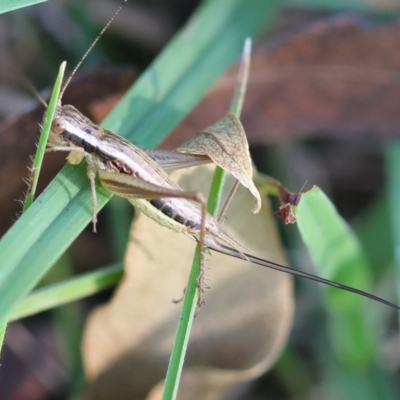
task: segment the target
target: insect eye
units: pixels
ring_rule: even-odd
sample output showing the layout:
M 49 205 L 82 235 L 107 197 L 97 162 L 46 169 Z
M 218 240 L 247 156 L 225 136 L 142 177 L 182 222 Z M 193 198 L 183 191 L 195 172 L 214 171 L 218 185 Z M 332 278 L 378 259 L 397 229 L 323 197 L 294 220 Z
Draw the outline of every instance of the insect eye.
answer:
M 56 133 L 59 134 L 60 134 L 66 130 L 66 126 L 65 121 L 61 118 L 55 118 L 52 123 L 52 127 L 51 130 Z

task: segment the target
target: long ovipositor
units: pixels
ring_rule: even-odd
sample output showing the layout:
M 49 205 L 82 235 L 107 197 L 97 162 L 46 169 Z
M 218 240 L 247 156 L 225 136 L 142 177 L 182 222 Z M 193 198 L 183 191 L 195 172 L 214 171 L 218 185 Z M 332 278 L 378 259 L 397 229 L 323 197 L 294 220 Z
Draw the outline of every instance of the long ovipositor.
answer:
M 363 296 L 397 309 L 400 307 L 383 299 L 366 292 L 300 271 L 244 253 L 239 250 L 241 244 L 230 235 L 210 214 L 206 214 L 204 220 L 204 236 L 201 235 L 202 217 L 202 210 L 198 203 L 189 199 L 188 195 L 174 182 L 170 178 L 164 169 L 148 154 L 125 139 L 96 125 L 70 105 L 58 106 L 48 143 L 49 151 L 69 151 L 68 161 L 74 165 L 86 158 L 88 165 L 88 176 L 92 187 L 93 205 L 93 220 L 95 224 L 97 209 L 97 199 L 94 179 L 97 173 L 103 186 L 114 194 L 126 198 L 148 216 L 160 224 L 188 236 L 197 241 L 204 241 L 204 246 L 226 255 L 246 260 L 252 263 L 284 272 Z M 191 166 L 195 164 L 192 156 L 188 162 Z M 205 163 L 204 157 L 200 157 L 199 164 Z M 180 166 L 186 165 L 181 161 Z

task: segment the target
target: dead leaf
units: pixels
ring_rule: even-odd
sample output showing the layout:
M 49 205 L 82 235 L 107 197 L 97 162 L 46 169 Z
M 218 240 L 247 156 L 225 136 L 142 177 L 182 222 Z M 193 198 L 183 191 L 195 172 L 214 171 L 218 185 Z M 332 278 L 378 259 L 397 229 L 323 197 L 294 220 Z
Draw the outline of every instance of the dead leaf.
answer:
M 260 192 L 265 195 L 269 195 L 276 196 L 279 200 L 281 205 L 276 212 L 277 218 L 281 220 L 286 224 L 294 224 L 296 221 L 296 211 L 301 199 L 301 193 L 292 193 L 276 179 L 262 173 L 258 173 L 256 177 L 254 182 Z
M 102 400 L 118 398 L 151 399 L 160 398 L 155 387 L 164 378 L 181 306 L 170 301 L 181 297 L 185 286 L 194 252 L 194 243 L 183 235 L 172 233 L 141 214 L 132 226 L 131 237 L 126 256 L 126 276 L 111 302 L 107 305 L 96 310 L 89 318 L 83 339 L 83 352 L 86 374 L 90 384 L 88 391 L 90 399 Z M 254 378 L 270 367 L 286 342 L 292 319 L 293 307 L 291 277 L 285 274 L 252 265 L 244 261 L 213 253 L 208 264 L 211 288 L 206 293 L 206 304 L 201 310 L 194 322 L 178 397 L 182 399 L 219 399 L 225 391 L 240 381 Z M 227 228 L 241 241 L 259 256 L 282 263 L 286 263 L 278 238 L 274 218 L 266 201 L 257 217 L 242 213 L 253 200 L 246 189 L 241 188 L 234 199 L 227 220 Z M 177 171 L 175 176 L 182 176 L 178 183 L 189 190 L 209 188 L 210 173 L 206 166 L 193 171 Z M 229 179 L 228 188 L 234 180 Z
M 177 151 L 188 154 L 199 155 L 207 155 L 213 162 L 224 170 L 232 175 L 245 187 L 251 192 L 255 199 L 256 204 L 252 211 L 253 214 L 258 213 L 261 207 L 261 199 L 258 191 L 253 182 L 253 176 L 252 161 L 250 156 L 248 143 L 245 132 L 238 118 L 233 113 L 228 113 L 226 116 L 204 130 L 198 133 L 181 146 Z
M 275 212 L 276 215 L 278 219 L 282 220 L 285 224 L 294 224 L 296 221 L 296 216 L 293 210 L 291 205 L 288 203 L 285 204 L 279 207 L 278 211 Z

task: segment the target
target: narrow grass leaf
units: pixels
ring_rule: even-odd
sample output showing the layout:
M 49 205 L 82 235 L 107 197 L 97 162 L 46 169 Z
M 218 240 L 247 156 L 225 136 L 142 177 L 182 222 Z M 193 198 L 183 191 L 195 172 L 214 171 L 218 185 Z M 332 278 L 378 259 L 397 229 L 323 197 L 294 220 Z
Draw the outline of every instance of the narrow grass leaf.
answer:
M 355 229 L 358 236 L 362 244 L 368 259 L 372 267 L 374 276 L 379 278 L 388 271 L 392 264 L 395 256 L 393 235 L 391 227 L 392 222 L 388 196 L 383 193 L 373 200 L 373 201 L 362 213 L 356 220 Z
M 396 276 L 397 298 L 400 299 L 400 214 L 398 205 L 400 200 L 400 141 L 396 139 L 392 139 L 386 146 L 385 151 L 386 167 L 388 183 L 388 196 L 391 231 L 394 244 L 394 256 L 396 268 Z
M 14 10 L 41 3 L 48 0 L 2 0 L 0 3 L 0 14 Z
M 10 321 L 16 320 L 72 302 L 82 299 L 116 285 L 123 276 L 123 267 L 121 262 L 116 264 L 83 274 L 63 281 L 59 283 L 52 284 L 41 288 L 33 292 L 25 298 L 17 303 L 12 310 L 10 317 Z
M 302 195 L 297 214 L 299 230 L 313 261 L 321 276 L 328 279 L 367 291 L 370 279 L 369 272 L 369 267 L 357 238 L 326 196 L 319 188 L 316 187 Z M 331 334 L 332 343 L 337 355 L 349 365 L 355 368 L 363 368 L 373 360 L 373 340 L 368 320 L 360 307 L 368 301 L 356 295 L 332 288 L 326 288 L 326 303 L 330 314 Z
M 30 207 L 33 202 L 35 195 L 38 181 L 43 160 L 45 153 L 47 141 L 50 133 L 51 127 L 60 93 L 62 83 L 66 64 L 66 62 L 63 62 L 60 67 L 51 96 L 49 104 L 46 111 L 40 135 L 36 153 L 33 162 L 31 169 L 31 173 L 27 195 L 26 195 L 23 206 L 23 213 Z
M 367 11 L 371 12 L 379 10 L 383 10 L 395 13 L 397 12 L 399 8 L 395 2 L 389 2 L 385 3 L 374 0 L 338 0 L 334 1 L 328 0 L 284 0 L 284 5 L 291 7 L 313 9 L 330 10 L 351 11 Z
M 183 301 L 180 317 L 178 322 L 177 331 L 174 341 L 164 387 L 163 396 L 163 400 L 170 400 L 176 398 L 188 343 L 199 296 L 198 289 L 198 280 L 200 269 L 200 245 L 197 245 Z M 251 41 L 247 38 L 245 42 L 243 66 L 244 70 L 239 75 L 238 89 L 237 89 L 232 102 L 231 111 L 239 118 L 247 86 L 250 63 Z M 209 195 L 207 207 L 207 212 L 213 215 L 217 212 L 222 196 L 223 188 L 223 184 L 225 180 L 225 172 L 217 166 L 213 179 Z

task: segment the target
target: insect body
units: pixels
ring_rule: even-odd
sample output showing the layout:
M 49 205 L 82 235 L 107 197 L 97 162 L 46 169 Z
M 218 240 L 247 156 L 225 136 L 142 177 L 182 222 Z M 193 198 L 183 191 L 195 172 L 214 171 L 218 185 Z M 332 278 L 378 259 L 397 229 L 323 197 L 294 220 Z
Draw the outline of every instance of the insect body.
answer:
M 201 271 L 204 264 L 204 247 L 210 248 L 218 252 L 290 274 L 295 275 L 361 295 L 398 309 L 399 307 L 374 295 L 309 274 L 242 252 L 239 248 L 245 248 L 227 232 L 211 215 L 206 213 L 204 196 L 197 192 L 186 192 L 170 179 L 163 167 L 169 165 L 185 167 L 211 162 L 210 158 L 200 155 L 196 152 L 191 154 L 171 153 L 162 154 L 151 152 L 147 153 L 121 137 L 94 124 L 71 105 L 61 105 L 61 98 L 72 77 L 84 59 L 119 12 L 127 0 L 125 0 L 91 45 L 71 74 L 61 92 L 48 142 L 47 151 L 69 151 L 67 159 L 70 164 L 78 164 L 86 159 L 88 165 L 87 172 L 91 187 L 93 208 L 92 219 L 94 230 L 96 230 L 97 214 L 98 206 L 95 179 L 98 176 L 102 186 L 117 195 L 125 198 L 151 218 L 163 226 L 186 235 L 200 243 L 200 267 L 199 286 L 201 290 Z M 230 171 L 239 181 L 249 189 L 256 198 L 257 204 L 255 210 L 260 206 L 259 194 L 253 183 L 249 184 L 235 175 L 235 167 Z M 247 141 L 243 132 L 233 143 L 234 148 L 245 147 L 244 152 L 249 158 Z M 244 69 L 242 82 L 247 80 L 243 77 L 248 75 L 250 47 L 245 45 L 247 49 L 247 68 Z M 251 161 L 244 169 L 247 176 L 251 178 Z M 242 124 L 234 116 L 235 123 L 230 127 L 234 130 Z M 221 121 L 215 125 L 219 131 L 222 125 Z M 239 91 L 244 91 L 245 83 Z
M 203 203 L 201 194 L 184 192 L 175 182 L 171 180 L 165 170 L 145 152 L 121 137 L 99 127 L 93 123 L 72 106 L 58 106 L 48 143 L 49 151 L 69 151 L 68 161 L 72 164 L 79 164 L 85 157 L 88 164 L 88 176 L 91 184 L 93 201 L 93 223 L 96 224 L 97 204 L 97 198 L 95 186 L 95 177 L 97 173 L 101 183 L 109 191 L 127 199 L 151 218 L 166 227 L 194 238 L 200 241 L 201 222 L 201 208 L 198 203 Z M 211 237 L 216 237 L 229 245 L 234 246 L 239 245 L 210 214 L 206 214 L 204 224 L 206 245 L 213 245 Z M 159 198 L 163 195 L 172 196 L 167 198 Z
M 199 242 L 203 246 L 224 254 L 277 270 L 299 276 L 361 295 L 398 309 L 399 307 L 374 295 L 278 264 L 239 251 L 241 244 L 236 240 L 210 215 L 205 212 L 205 203 L 201 194 L 196 192 L 185 192 L 174 182 L 169 177 L 165 170 L 151 156 L 128 141 L 96 125 L 70 105 L 58 105 L 48 143 L 48 151 L 69 151 L 67 159 L 70 164 L 79 164 L 85 157 L 88 164 L 87 174 L 91 185 L 93 208 L 92 221 L 95 229 L 97 218 L 97 197 L 95 183 L 96 174 L 104 187 L 116 195 L 126 198 L 148 216 L 163 226 L 186 235 Z M 187 159 L 188 164 L 193 165 L 193 160 Z M 206 161 L 200 157 L 199 164 Z

